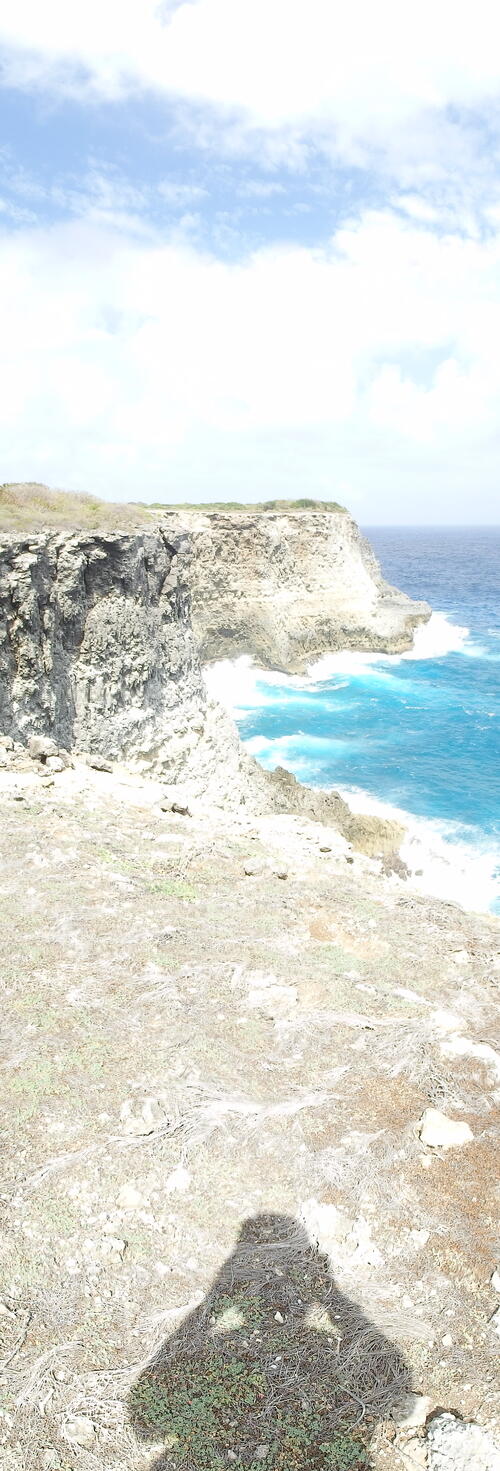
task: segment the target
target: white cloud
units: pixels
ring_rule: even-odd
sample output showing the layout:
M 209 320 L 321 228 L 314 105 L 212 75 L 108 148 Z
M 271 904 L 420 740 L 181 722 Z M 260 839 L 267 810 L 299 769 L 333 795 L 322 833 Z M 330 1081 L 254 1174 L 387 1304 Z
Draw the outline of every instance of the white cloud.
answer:
M 250 127 L 273 133 L 289 130 L 291 148 L 297 147 L 297 135 L 313 131 L 352 157 L 360 147 L 396 146 L 395 131 L 448 106 L 476 108 L 498 95 L 500 84 L 500 17 L 497 0 L 419 0 L 418 5 L 401 4 L 401 0 L 322 0 L 192 0 L 173 6 L 150 0 L 71 0 L 17 0 L 15 5 L 4 4 L 0 18 L 0 42 L 6 49 L 7 80 L 18 85 L 40 84 L 64 91 L 92 89 L 109 98 L 140 88 L 153 88 L 188 102 L 207 104 L 224 113 L 244 114 Z M 404 153 L 404 132 L 396 142 Z
M 500 378 L 500 235 L 483 241 L 440 238 L 418 222 L 387 213 L 371 214 L 337 234 L 329 251 L 276 248 L 258 252 L 244 263 L 224 263 L 182 246 L 121 236 L 101 223 L 80 221 L 43 230 L 22 230 L 0 241 L 0 289 L 4 308 L 0 351 L 1 479 L 37 479 L 112 496 L 149 499 L 228 496 L 252 498 L 283 494 L 335 494 L 343 483 L 354 487 L 350 503 L 366 517 L 399 519 L 401 490 L 411 497 L 410 519 L 446 519 L 451 497 L 462 496 L 466 520 L 473 485 L 472 518 L 494 518 Z M 430 365 L 424 381 L 410 370 L 418 357 Z

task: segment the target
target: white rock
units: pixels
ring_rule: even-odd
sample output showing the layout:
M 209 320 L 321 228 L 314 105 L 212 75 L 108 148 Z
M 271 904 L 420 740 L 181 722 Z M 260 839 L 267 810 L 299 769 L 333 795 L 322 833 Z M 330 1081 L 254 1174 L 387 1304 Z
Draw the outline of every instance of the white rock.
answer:
M 429 1471 L 500 1471 L 500 1449 L 489 1433 L 474 1423 L 465 1423 L 449 1413 L 443 1413 L 430 1422 L 427 1433 L 428 1461 Z
M 140 1192 L 135 1186 L 128 1182 L 120 1190 L 117 1199 L 117 1203 L 120 1208 L 124 1210 L 133 1210 L 141 1208 L 145 1203 L 144 1198 Z
M 410 1230 L 410 1238 L 416 1250 L 420 1250 L 427 1244 L 430 1234 L 429 1230 L 422 1228 L 420 1229 L 414 1228 Z
M 190 797 L 186 789 L 180 786 L 174 785 L 170 785 L 163 790 L 160 805 L 162 811 L 170 811 L 179 815 L 190 815 Z
M 191 1184 L 192 1177 L 188 1170 L 180 1164 L 169 1175 L 166 1182 L 166 1189 L 168 1193 L 180 1192 L 184 1192 L 188 1190 Z
M 286 1013 L 294 1009 L 298 1001 L 298 994 L 296 986 L 282 985 L 277 984 L 273 986 L 251 988 L 248 993 L 248 1007 L 258 1009 L 271 1018 L 282 1013 Z
M 57 746 L 55 742 L 52 738 L 35 735 L 30 737 L 28 744 L 29 752 L 33 759 L 45 760 L 47 757 L 57 756 Z
M 108 1257 L 113 1257 L 122 1259 L 128 1243 L 123 1239 L 112 1235 L 107 1235 L 101 1244 L 101 1251 L 103 1256 Z
M 300 1210 L 300 1216 L 312 1244 L 327 1255 L 335 1254 L 338 1250 L 339 1242 L 345 1241 L 352 1229 L 352 1221 L 333 1204 L 318 1202 L 314 1197 L 302 1203 Z
M 439 1009 L 431 1013 L 430 1022 L 431 1026 L 437 1030 L 445 1032 L 457 1032 L 463 1030 L 463 1019 L 459 1016 L 451 1012 L 444 1009 Z
M 500 1337 L 500 1308 L 497 1308 L 493 1315 L 489 1320 L 489 1324 L 492 1328 L 495 1333 Z
M 95 1429 L 92 1421 L 87 1416 L 76 1416 L 66 1422 L 65 1429 L 65 1437 L 71 1443 L 85 1448 L 89 1448 L 93 1445 L 95 1438 Z
M 475 1042 L 465 1036 L 454 1036 L 441 1043 L 441 1052 L 446 1056 L 469 1056 L 483 1062 L 489 1068 L 493 1071 L 497 1080 L 500 1080 L 500 1055 L 490 1044 L 482 1042 Z
M 353 1223 L 351 1239 L 355 1249 L 351 1258 L 351 1263 L 374 1267 L 383 1264 L 383 1256 L 371 1238 L 372 1226 L 365 1218 L 361 1217 Z
M 432 1407 L 432 1400 L 427 1396 L 408 1393 L 401 1400 L 391 1411 L 392 1417 L 401 1428 L 411 1428 L 424 1425 Z
M 65 770 L 66 763 L 57 755 L 48 757 L 46 764 L 46 768 L 53 773 L 59 773 Z
M 139 1114 L 133 1113 L 134 1101 L 130 1099 L 124 1101 L 120 1109 L 120 1115 L 125 1133 L 134 1136 L 147 1135 L 153 1132 L 165 1119 L 165 1113 L 157 1098 L 146 1098 L 143 1103 Z
M 142 1117 L 146 1131 L 151 1133 L 165 1120 L 165 1112 L 158 1099 L 151 1097 L 145 1100 L 141 1110 Z
M 446 1149 L 462 1145 L 473 1140 L 473 1134 L 468 1124 L 463 1121 L 451 1119 L 437 1109 L 429 1108 L 424 1113 L 419 1124 L 419 1132 L 422 1143 L 430 1147 Z
M 496 1292 L 500 1293 L 500 1269 L 496 1268 L 492 1274 L 490 1281 L 492 1287 Z
M 399 1454 L 406 1471 L 424 1471 L 427 1466 L 427 1447 L 425 1441 L 421 1438 L 417 1437 L 413 1437 L 405 1441 L 404 1446 L 399 1448 Z
M 269 1452 L 269 1444 L 262 1444 L 257 1446 L 253 1459 L 256 1461 L 263 1461 L 267 1456 Z

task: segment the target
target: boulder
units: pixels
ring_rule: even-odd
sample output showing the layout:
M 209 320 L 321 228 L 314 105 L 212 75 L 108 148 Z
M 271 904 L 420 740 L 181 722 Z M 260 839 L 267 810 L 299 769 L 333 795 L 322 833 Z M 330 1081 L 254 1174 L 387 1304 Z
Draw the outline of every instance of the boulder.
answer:
M 44 761 L 51 757 L 56 756 L 58 748 L 54 740 L 48 737 L 38 735 L 34 735 L 29 738 L 28 746 L 29 752 L 33 759 Z
M 86 758 L 87 765 L 92 769 L 103 772 L 112 772 L 113 768 L 112 763 L 106 759 L 98 755 L 88 755 Z
M 500 1448 L 487 1431 L 473 1422 L 468 1423 L 461 1420 L 452 1414 L 445 1412 L 436 1416 L 429 1425 L 427 1433 L 428 1466 L 430 1471 L 500 1471 Z
M 126 1182 L 120 1189 L 117 1199 L 117 1203 L 120 1209 L 125 1210 L 137 1210 L 143 1207 L 145 1203 L 144 1199 L 140 1191 L 134 1186 L 132 1182 Z
M 451 1119 L 437 1109 L 429 1108 L 424 1113 L 419 1124 L 419 1132 L 422 1143 L 430 1147 L 446 1149 L 459 1146 L 472 1141 L 474 1137 L 469 1125 L 464 1121 Z
M 432 1408 L 432 1401 L 430 1397 L 410 1392 L 406 1395 L 392 1408 L 391 1415 L 395 1422 L 402 1428 L 407 1429 L 419 1427 L 425 1424 Z
M 165 788 L 162 794 L 160 805 L 162 811 L 171 812 L 178 815 L 187 816 L 191 815 L 188 794 L 182 787 L 174 784 Z
M 58 754 L 54 756 L 49 756 L 46 761 L 46 768 L 52 773 L 59 773 L 65 770 L 65 763 Z
M 83 1448 L 91 1448 L 95 1439 L 95 1429 L 93 1423 L 88 1417 L 81 1415 L 76 1415 L 66 1422 L 65 1433 L 66 1438 L 70 1443 Z

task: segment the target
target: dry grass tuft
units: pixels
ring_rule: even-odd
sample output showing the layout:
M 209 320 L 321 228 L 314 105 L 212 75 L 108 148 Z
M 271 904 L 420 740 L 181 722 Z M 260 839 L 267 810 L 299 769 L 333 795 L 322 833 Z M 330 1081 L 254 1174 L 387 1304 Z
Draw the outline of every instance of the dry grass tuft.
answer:
M 106 502 L 95 496 L 50 489 L 38 482 L 0 485 L 0 531 L 37 531 L 47 529 L 89 530 L 98 529 L 128 530 L 151 524 L 151 512 L 143 506 Z

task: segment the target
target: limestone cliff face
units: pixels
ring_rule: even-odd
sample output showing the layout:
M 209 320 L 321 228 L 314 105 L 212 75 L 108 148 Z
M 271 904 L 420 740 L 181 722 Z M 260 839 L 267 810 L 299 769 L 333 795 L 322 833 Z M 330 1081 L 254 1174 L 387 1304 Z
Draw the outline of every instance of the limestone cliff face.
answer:
M 310 662 L 329 650 L 349 649 L 400 652 L 411 646 L 415 627 L 429 618 L 431 610 L 425 603 L 417 603 L 383 581 L 376 559 L 353 519 L 346 513 L 315 512 L 265 513 L 173 512 L 161 518 L 169 534 L 178 534 L 181 525 L 190 531 L 194 554 L 191 574 L 192 620 L 204 661 L 250 653 L 258 664 L 294 673 L 303 671 Z
M 169 539 L 164 532 L 154 531 L 129 535 L 116 533 L 42 534 L 26 538 L 7 536 L 0 540 L 0 730 L 21 740 L 40 732 L 52 736 L 60 746 L 138 762 L 143 768 L 163 771 L 171 781 L 190 779 L 201 789 L 220 782 L 224 772 L 229 787 L 243 779 L 246 759 L 230 719 L 207 698 L 189 615 L 190 542 L 182 533 Z
M 200 661 L 249 651 L 261 663 L 289 670 L 301 669 L 314 656 L 338 647 L 399 649 L 409 645 L 414 627 L 429 611 L 383 584 L 375 561 L 349 516 L 321 513 L 278 515 L 169 514 L 150 531 L 43 532 L 32 536 L 0 536 L 0 732 L 25 742 L 32 733 L 52 736 L 58 746 L 131 762 L 218 802 L 247 802 L 255 809 L 306 810 L 299 786 L 273 781 L 243 749 L 232 721 L 207 695 Z M 335 820 L 351 841 L 357 841 L 348 809 L 336 798 Z M 306 814 L 333 821 L 333 809 L 311 810 Z

